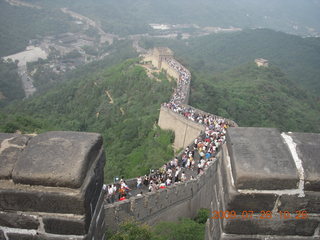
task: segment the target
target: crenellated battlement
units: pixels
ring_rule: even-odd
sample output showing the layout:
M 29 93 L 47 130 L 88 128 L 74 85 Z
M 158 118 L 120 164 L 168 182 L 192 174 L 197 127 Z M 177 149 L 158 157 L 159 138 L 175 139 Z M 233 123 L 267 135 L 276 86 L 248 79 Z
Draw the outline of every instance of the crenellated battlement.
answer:
M 94 133 L 64 132 L 48 132 L 34 136 L 0 133 L 0 160 L 1 164 L 0 177 L 0 239 L 6 240 L 19 239 L 91 239 L 95 236 L 97 240 L 102 238 L 104 226 L 97 223 L 104 219 L 102 186 L 103 182 L 103 171 L 105 163 L 105 156 L 102 146 L 102 139 L 101 135 Z
M 210 208 L 212 212 L 206 228 L 206 240 L 253 239 L 296 239 L 303 240 L 320 238 L 320 134 L 306 133 L 281 133 L 275 128 L 241 128 L 233 121 L 194 108 L 188 105 L 191 76 L 190 72 L 173 58 L 173 51 L 166 49 L 159 49 L 149 58 L 155 66 L 166 70 L 178 83 L 170 101 L 161 106 L 158 125 L 164 129 L 172 129 L 175 133 L 174 148 L 178 149 L 193 145 L 195 137 L 203 141 L 209 129 L 224 136 L 219 141 L 219 149 L 214 158 L 207 160 L 206 167 L 192 179 L 175 183 L 171 186 L 111 204 L 104 202 L 103 182 L 105 159 L 101 135 L 94 133 L 64 132 L 49 132 L 37 135 L 0 134 L 0 240 L 29 239 L 33 240 L 70 239 L 80 240 L 105 239 L 105 230 L 115 230 L 120 223 L 131 218 L 151 224 L 161 221 L 174 221 L 181 217 L 194 217 L 200 208 Z M 136 178 L 126 181 L 131 188 L 135 188 Z M 216 128 L 213 124 L 223 123 Z M 182 156 L 183 152 L 177 156 L 179 160 Z

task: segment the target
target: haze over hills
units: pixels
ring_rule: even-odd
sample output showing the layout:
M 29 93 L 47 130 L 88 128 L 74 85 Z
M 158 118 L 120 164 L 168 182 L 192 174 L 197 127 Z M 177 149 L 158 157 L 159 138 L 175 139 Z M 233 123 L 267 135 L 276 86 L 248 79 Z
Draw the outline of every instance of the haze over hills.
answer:
M 162 71 L 139 62 L 138 55 L 154 47 L 170 47 L 175 53 L 175 58 L 192 72 L 190 99 L 189 104 L 199 109 L 234 120 L 241 126 L 273 127 L 285 131 L 308 132 L 320 133 L 320 0 L 175 0 L 107 0 L 0 0 L 0 57 L 5 57 L 0 62 L 0 132 L 15 133 L 40 133 L 53 130 L 95 132 L 102 134 L 107 158 L 104 182 L 111 183 L 115 176 L 129 178 L 146 174 L 152 169 L 158 168 L 174 156 L 172 145 L 174 138 L 173 132 L 161 130 L 157 125 L 160 104 L 169 101 L 176 84 Z M 199 227 L 190 222 L 175 226 L 171 224 L 158 229 L 160 233 L 166 232 L 166 239 L 187 235 L 192 239 L 203 239 L 204 225 L 209 213 L 203 215 L 203 224 Z M 270 68 L 258 67 L 253 63 L 255 58 L 266 58 L 269 62 Z
M 284 0 L 280 1 L 274 0 L 244 0 L 240 1 L 234 0 L 221 1 L 203 0 L 198 1 L 186 0 L 166 1 L 161 0 L 149 1 L 140 0 L 132 1 L 128 0 L 118 1 L 114 0 L 110 1 L 97 0 L 91 1 L 79 0 L 67 1 L 59 0 L 55 1 L 43 0 L 20 0 L 36 7 L 14 5 L 8 0 L 0 0 L 0 19 L 2 23 L 0 27 L 1 41 L 0 55 L 4 56 L 22 50 L 27 46 L 30 39 L 68 32 L 76 32 L 81 28 L 80 24 L 60 9 L 67 8 L 94 20 L 106 32 L 120 35 L 125 37 L 131 34 L 153 34 L 158 35 L 169 33 L 187 33 L 208 34 L 207 29 L 203 32 L 203 27 L 226 28 L 234 27 L 243 29 L 250 28 L 269 28 L 295 34 L 314 36 L 319 36 L 320 30 L 319 14 L 320 10 L 320 0 L 314 0 L 307 1 L 301 0 Z M 153 23 L 160 24 L 170 24 L 176 26 L 170 31 L 161 31 L 155 30 L 149 25 Z M 218 30 L 209 28 L 209 32 Z
M 133 3 L 125 1 L 109 2 L 97 0 L 91 2 L 83 1 L 46 1 L 30 0 L 25 2 L 37 7 L 12 6 L 7 2 L 0 2 L 7 10 L 7 22 L 16 20 L 17 30 L 10 38 L 19 41 L 20 28 L 20 22 L 28 21 L 28 16 L 32 16 L 35 24 L 26 39 L 37 37 L 33 41 L 41 47 L 43 43 L 51 42 L 48 58 L 27 65 L 27 70 L 34 79 L 34 83 L 38 90 L 35 96 L 26 101 L 14 103 L 1 110 L 1 131 L 8 132 L 20 131 L 25 132 L 39 132 L 53 130 L 96 131 L 104 134 L 109 161 L 107 179 L 111 179 L 113 174 L 124 174 L 131 177 L 140 174 L 151 166 L 152 141 L 159 141 L 157 165 L 163 162 L 172 150 L 167 148 L 171 140 L 171 135 L 153 128 L 160 103 L 167 101 L 171 93 L 172 84 L 163 79 L 160 84 L 148 78 L 143 69 L 123 61 L 139 54 L 133 52 L 131 39 L 145 48 L 157 46 L 170 46 L 176 53 L 177 58 L 191 70 L 193 77 L 191 93 L 191 103 L 198 108 L 236 120 L 242 126 L 256 126 L 277 127 L 282 130 L 293 131 L 319 132 L 319 100 L 317 99 L 320 88 L 319 72 L 320 45 L 319 38 L 306 38 L 266 29 L 244 30 L 233 33 L 221 33 L 211 34 L 202 32 L 205 26 L 236 27 L 250 27 L 269 26 L 275 28 L 280 27 L 289 32 L 294 21 L 300 21 L 301 26 L 312 25 L 315 30 L 318 22 L 314 21 L 318 16 L 312 13 L 318 8 L 319 1 L 311 1 L 305 4 L 297 0 L 288 2 L 260 1 L 259 4 L 250 0 L 241 3 L 234 1 L 219 2 L 202 0 L 198 2 L 163 1 L 147 2 L 138 0 Z M 0 90 L 3 96 L 15 96 L 11 99 L 22 99 L 21 88 L 17 81 L 12 81 L 10 89 L 5 84 Z M 272 66 L 268 69 L 260 69 L 253 66 L 253 59 L 260 57 L 267 58 Z M 150 27 L 150 23 L 180 24 L 179 29 L 155 30 Z M 13 62 L 8 70 L 9 65 L 2 68 L 2 82 L 7 78 L 17 78 Z M 60 19 L 61 7 L 67 7 L 74 14 L 81 13 L 80 19 L 65 15 Z M 192 34 L 187 38 L 177 37 L 169 39 L 154 37 L 160 35 L 186 33 Z M 261 21 L 261 14 L 267 12 L 276 21 Z M 44 17 L 43 27 L 37 31 L 37 19 Z M 126 34 L 149 33 L 136 39 Z M 77 36 L 90 45 L 78 46 Z M 24 18 L 13 18 L 21 11 L 25 13 Z M 69 48 L 73 50 L 63 54 L 57 51 Z M 9 52 L 17 48 L 4 44 Z M 292 11 L 296 11 L 299 6 L 298 14 L 287 17 Z M 123 161 L 130 165 L 129 169 L 122 166 Z M 10 29 L 0 28 L 3 35 Z M 62 28 L 57 27 L 65 22 L 69 23 Z M 127 37 L 123 38 L 108 33 L 114 33 Z M 99 81 L 104 84 L 101 90 L 98 86 Z M 304 16 L 304 11 L 308 11 L 308 17 Z M 307 34 L 306 32 L 294 31 L 300 34 Z M 145 163 L 140 164 L 141 159 L 145 159 Z M 274 23 L 280 20 L 281 26 Z M 54 34 L 49 38 L 45 38 L 49 34 Z M 110 104 L 110 95 L 114 102 Z M 66 35 L 60 33 L 70 32 Z
M 142 67 L 135 65 L 138 61 L 134 59 L 101 71 L 93 71 L 83 77 L 78 76 L 67 82 L 56 87 L 44 94 L 29 99 L 23 102 L 9 106 L 0 115 L 1 123 L 0 132 L 13 132 L 17 130 L 30 133 L 54 130 L 77 131 L 98 132 L 102 134 L 108 154 L 106 182 L 111 182 L 114 176 L 124 175 L 128 177 L 133 177 L 146 172 L 151 168 L 158 167 L 169 159 L 173 152 L 170 145 L 173 138 L 172 134 L 159 129 L 154 125 L 157 120 L 160 103 L 167 101 L 170 97 L 173 84 L 168 81 L 164 74 L 159 75 L 159 81 L 148 78 Z
M 171 45 L 174 39 L 181 39 L 190 44 L 190 48 L 183 48 L 184 44 L 178 43 L 183 50 L 178 54 L 184 57 L 186 52 L 192 52 L 192 56 L 200 55 L 201 50 L 197 51 L 198 47 L 208 46 L 205 56 L 212 54 L 213 58 L 207 60 L 199 60 L 197 68 L 201 65 L 201 61 L 209 62 L 210 70 L 216 70 L 225 65 L 233 66 L 241 62 L 246 62 L 262 55 L 281 67 L 295 81 L 315 93 L 319 92 L 318 70 L 316 70 L 319 59 L 318 49 L 319 41 L 315 39 L 304 40 L 298 37 L 283 35 L 273 32 L 242 30 L 240 29 L 267 27 L 297 34 L 317 36 L 319 27 L 319 0 L 307 1 L 296 0 L 292 1 L 256 1 L 250 0 L 238 1 L 230 0 L 221 2 L 204 0 L 198 1 L 155 1 L 149 2 L 140 0 L 134 1 L 76 1 L 0 0 L 1 21 L 0 32 L 1 36 L 0 55 L 3 56 L 21 51 L 28 46 L 36 50 L 28 53 L 33 55 L 32 61 L 36 61 L 37 56 L 46 59 L 33 63 L 29 63 L 21 67 L 22 58 L 28 51 L 20 52 L 20 57 L 8 56 L 18 60 L 18 72 L 23 81 L 26 97 L 33 93 L 37 90 L 42 92 L 61 79 L 61 75 L 83 64 L 103 59 L 119 46 L 114 46 L 113 42 L 128 40 L 138 49 L 140 40 L 144 37 L 159 38 L 170 38 L 165 44 Z M 198 38 L 204 35 L 220 32 L 235 32 L 235 35 L 218 37 Z M 0 88 L 1 95 L 6 95 Z M 191 61 L 198 59 L 193 57 Z
M 253 63 L 248 63 L 219 74 L 208 76 L 195 74 L 193 78 L 190 105 L 203 109 L 208 112 L 214 112 L 219 115 L 233 119 L 241 126 L 258 127 L 273 127 L 278 128 L 282 131 L 311 132 L 320 132 L 320 106 L 319 101 L 307 92 L 293 84 L 288 78 L 279 68 L 272 66 L 267 68 L 263 67 L 258 67 Z
M 177 41 L 156 39 L 156 40 L 148 38 L 144 40 L 142 45 L 147 48 L 156 46 L 167 45 L 171 47 L 179 56 L 181 61 L 188 66 L 191 70 L 205 72 L 208 74 L 213 74 L 230 69 L 248 62 L 253 62 L 254 59 L 261 57 L 269 60 L 270 64 L 277 66 L 283 71 L 288 74 L 288 78 L 315 95 L 319 97 L 320 89 L 320 38 L 305 38 L 276 31 L 265 29 L 258 29 L 254 30 L 247 30 L 239 32 L 225 34 L 221 33 L 182 41 L 176 40 Z
M 231 26 L 243 28 L 271 28 L 293 33 L 306 34 L 316 34 L 320 32 L 319 18 L 320 0 L 305 1 L 299 0 L 265 0 L 261 1 L 249 0 L 244 0 L 240 1 L 234 0 L 221 1 L 203 0 L 196 1 L 188 0 L 175 0 L 177 1 L 161 0 L 150 1 L 138 0 L 133 2 L 129 0 L 119 1 L 105 1 L 99 0 L 89 1 L 45 1 L 33 0 L 32 2 L 43 6 L 52 7 L 58 7 L 65 6 L 100 21 L 105 30 L 119 34 L 132 34 L 147 32 L 150 23 L 181 24 L 197 24 L 203 26 L 212 26 L 227 27 Z

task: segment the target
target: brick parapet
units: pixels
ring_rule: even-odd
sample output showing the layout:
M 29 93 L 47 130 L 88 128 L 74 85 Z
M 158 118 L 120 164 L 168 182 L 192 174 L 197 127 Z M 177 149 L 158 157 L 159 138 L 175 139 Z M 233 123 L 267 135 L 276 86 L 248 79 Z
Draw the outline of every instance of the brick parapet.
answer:
M 117 229 L 118 225 L 128 219 L 133 218 L 137 220 L 151 224 L 161 221 L 176 220 L 180 217 L 195 217 L 198 209 L 201 206 L 205 208 L 209 208 L 210 200 L 212 196 L 211 186 L 205 183 L 214 181 L 217 161 L 210 164 L 203 174 L 199 175 L 194 179 L 185 182 L 177 183 L 164 189 L 161 189 L 155 192 L 151 192 L 147 193 L 142 196 L 135 196 L 123 201 L 105 205 L 105 215 L 110 217 L 106 219 L 106 229 Z
M 3 167 L 0 176 L 0 234 L 4 235 L 1 239 L 7 240 L 14 239 L 92 239 L 93 235 L 102 233 L 94 223 L 101 220 L 103 205 L 102 187 L 104 174 L 105 156 L 102 146 L 102 139 L 99 134 L 91 133 L 65 132 L 49 132 L 35 136 L 28 136 L 16 134 L 0 134 L 0 161 Z

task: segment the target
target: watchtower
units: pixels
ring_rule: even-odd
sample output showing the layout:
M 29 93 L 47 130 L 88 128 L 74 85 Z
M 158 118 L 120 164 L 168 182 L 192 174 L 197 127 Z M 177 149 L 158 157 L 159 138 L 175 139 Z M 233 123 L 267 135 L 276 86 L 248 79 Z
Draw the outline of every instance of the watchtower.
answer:
M 258 67 L 262 67 L 260 66 L 264 67 L 268 67 L 269 65 L 269 64 L 268 60 L 261 58 L 257 58 L 259 59 L 255 59 L 255 63 L 256 63 Z
M 166 59 L 167 58 L 173 58 L 173 51 L 166 47 L 160 47 L 158 48 L 154 48 L 153 50 L 153 54 L 156 62 L 152 64 L 154 64 L 158 69 L 161 69 L 162 61 Z

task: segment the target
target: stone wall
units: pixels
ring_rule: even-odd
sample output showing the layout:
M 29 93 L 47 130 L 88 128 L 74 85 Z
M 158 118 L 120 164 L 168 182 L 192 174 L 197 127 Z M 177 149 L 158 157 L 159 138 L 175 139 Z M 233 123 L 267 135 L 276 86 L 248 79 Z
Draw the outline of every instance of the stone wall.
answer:
M 211 162 L 211 163 L 203 175 L 198 175 L 194 180 L 190 180 L 184 183 L 180 182 L 168 187 L 165 189 L 161 189 L 156 192 L 151 192 L 147 193 L 142 196 L 136 196 L 123 201 L 105 205 L 106 223 L 106 229 L 114 230 L 122 222 L 132 218 L 150 224 L 154 224 L 160 221 L 175 221 L 182 217 L 187 217 L 191 218 L 195 217 L 199 208 L 210 208 L 210 203 L 214 195 L 213 183 L 215 182 L 218 161 Z
M 173 78 L 177 80 L 179 79 L 179 73 L 170 67 L 166 61 L 165 60 L 166 56 L 168 58 L 172 58 L 172 55 L 159 55 L 159 53 L 156 48 L 148 52 L 149 53 L 143 56 L 143 61 L 146 62 L 151 62 L 151 63 L 154 67 L 159 69 L 161 70 L 165 70 L 168 75 Z
M 69 239 L 103 239 L 103 234 L 104 219 L 102 186 L 104 178 L 103 170 L 105 163 L 105 156 L 102 146 L 102 139 L 99 134 L 91 133 L 67 132 L 49 132 L 35 136 L 0 133 L 0 240 L 29 239 L 35 240 L 58 239 L 62 240 Z
M 320 239 L 319 233 L 320 225 L 320 164 L 319 160 L 320 150 L 320 134 L 294 133 L 281 133 L 277 129 L 259 128 L 229 128 L 227 132 L 228 138 L 222 149 L 220 161 L 218 165 L 217 178 L 214 197 L 211 203 L 212 217 L 219 211 L 221 217 L 208 220 L 206 231 L 206 240 L 235 239 L 311 239 Z M 236 215 L 231 217 L 227 212 L 235 211 Z
M 201 132 L 205 130 L 205 127 L 202 125 L 188 120 L 184 117 L 174 112 L 167 108 L 162 106 L 160 110 L 160 112 L 158 124 L 162 129 L 175 131 L 174 132 L 175 134 L 175 138 L 173 146 L 176 150 L 183 148 L 185 148 L 191 142 L 200 135 Z
M 162 61 L 161 64 L 161 69 L 165 70 L 168 75 L 173 78 L 177 81 L 178 81 L 179 77 L 179 73 L 170 67 L 168 63 L 166 61 Z

